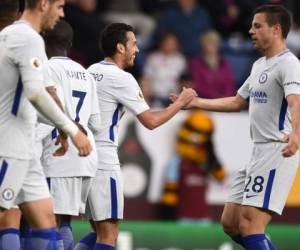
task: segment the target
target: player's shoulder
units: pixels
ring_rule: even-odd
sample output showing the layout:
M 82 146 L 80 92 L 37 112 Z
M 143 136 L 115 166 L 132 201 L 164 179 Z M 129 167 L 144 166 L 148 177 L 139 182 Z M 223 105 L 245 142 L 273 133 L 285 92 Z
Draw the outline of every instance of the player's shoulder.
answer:
M 264 66 L 265 62 L 265 57 L 261 57 L 259 58 L 255 61 L 254 62 L 252 65 L 251 72 L 251 74 L 255 73 L 257 70 L 261 70 L 259 69 Z
M 103 74 L 106 78 L 109 77 L 110 79 L 123 80 L 128 80 L 132 78 L 133 78 L 131 74 L 118 67 L 116 64 L 110 63 L 103 61 L 101 61 L 101 62 L 93 64 L 88 68 L 88 71 L 91 73 Z
M 277 56 L 277 62 L 278 72 L 290 72 L 291 70 L 294 71 L 300 71 L 300 64 L 299 60 L 293 53 L 289 51 L 285 51 Z
M 290 51 L 288 50 L 278 55 L 278 58 L 281 63 L 280 65 L 285 64 L 283 63 L 293 64 L 297 64 L 298 66 L 299 62 L 299 59 Z
M 43 40 L 41 36 L 28 24 L 24 22 L 20 21 L 17 21 L 12 24 L 8 26 L 3 30 L 3 34 L 6 34 L 10 40 L 12 42 L 16 42 L 16 43 L 20 42 L 20 43 L 24 42 L 33 43 L 37 42 L 39 43 L 43 43 Z
M 262 57 L 258 58 L 255 62 L 254 60 L 253 67 L 260 65 L 265 62 L 265 57 Z
M 55 57 L 51 57 L 48 62 L 49 62 L 49 65 L 54 65 L 54 66 L 58 65 L 63 68 L 78 68 L 84 71 L 86 70 L 82 65 L 68 57 L 60 56 L 53 56 Z

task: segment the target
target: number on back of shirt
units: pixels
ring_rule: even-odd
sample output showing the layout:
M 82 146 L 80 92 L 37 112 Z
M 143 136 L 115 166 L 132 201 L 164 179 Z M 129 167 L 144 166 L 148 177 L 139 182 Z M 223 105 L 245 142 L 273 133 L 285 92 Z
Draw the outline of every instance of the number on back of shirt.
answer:
M 76 98 L 78 98 L 78 102 L 76 108 L 76 113 L 75 122 L 79 122 L 80 120 L 79 114 L 83 104 L 86 94 L 86 92 L 75 90 L 72 91 L 72 96 Z

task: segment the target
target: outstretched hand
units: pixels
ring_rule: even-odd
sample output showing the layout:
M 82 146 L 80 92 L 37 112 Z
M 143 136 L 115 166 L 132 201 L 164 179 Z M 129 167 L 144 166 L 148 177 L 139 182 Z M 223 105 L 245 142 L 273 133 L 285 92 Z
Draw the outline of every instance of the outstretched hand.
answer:
M 195 100 L 197 96 L 197 94 L 195 90 L 191 88 L 187 88 L 183 87 L 183 89 L 181 93 L 178 96 L 174 94 L 170 94 L 169 98 L 173 103 L 178 102 L 179 102 L 182 104 L 182 108 L 185 109 L 189 109 L 193 107 L 193 100 Z
M 179 97 L 175 94 L 171 93 L 169 97 L 170 100 L 173 104 L 178 98 Z

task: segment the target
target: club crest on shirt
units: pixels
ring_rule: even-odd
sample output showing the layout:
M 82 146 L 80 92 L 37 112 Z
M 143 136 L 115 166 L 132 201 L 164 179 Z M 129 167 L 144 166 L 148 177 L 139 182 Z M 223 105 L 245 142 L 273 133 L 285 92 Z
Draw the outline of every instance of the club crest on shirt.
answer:
M 13 199 L 14 197 L 14 191 L 12 189 L 8 188 L 6 188 L 2 193 L 2 198 L 7 201 L 9 201 Z
M 259 83 L 262 84 L 266 82 L 268 78 L 268 76 L 266 72 L 264 72 L 260 75 L 259 79 Z
M 138 90 L 137 92 L 137 96 L 140 100 L 144 100 L 144 98 L 143 94 L 141 90 Z
M 30 61 L 30 63 L 33 69 L 40 70 L 42 66 L 42 63 L 40 59 L 36 58 L 31 58 Z

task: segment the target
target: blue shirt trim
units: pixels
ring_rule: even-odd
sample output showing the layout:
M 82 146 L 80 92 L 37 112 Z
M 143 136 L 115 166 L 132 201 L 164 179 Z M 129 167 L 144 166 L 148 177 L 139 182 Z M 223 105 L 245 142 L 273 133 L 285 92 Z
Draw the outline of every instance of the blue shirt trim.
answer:
M 119 110 L 121 109 L 122 105 L 123 104 L 118 104 L 117 108 L 116 109 L 113 114 L 112 120 L 112 124 L 109 129 L 109 136 L 110 140 L 114 142 L 115 140 L 114 128 L 116 125 L 119 119 Z
M 284 123 L 287 110 L 287 101 L 283 96 L 283 98 L 280 111 L 279 118 L 279 129 L 280 131 L 284 129 Z

